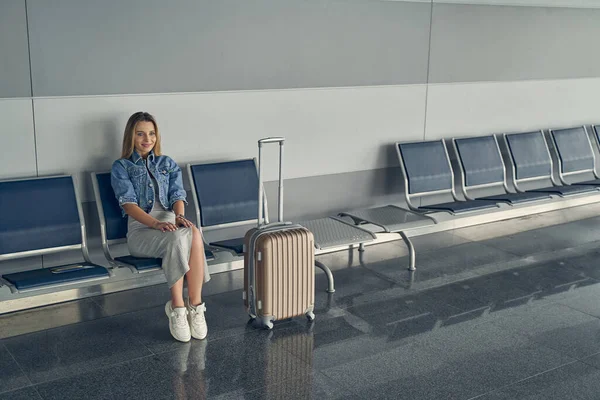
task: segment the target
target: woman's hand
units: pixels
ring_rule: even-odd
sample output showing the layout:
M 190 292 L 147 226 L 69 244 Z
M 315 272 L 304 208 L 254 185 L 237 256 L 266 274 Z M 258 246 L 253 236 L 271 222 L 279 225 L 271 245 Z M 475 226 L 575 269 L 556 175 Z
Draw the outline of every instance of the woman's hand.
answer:
M 157 221 L 153 226 L 153 228 L 159 230 L 163 232 L 172 232 L 177 230 L 177 226 L 175 224 L 168 222 L 163 222 Z
M 176 222 L 177 226 L 189 228 L 191 228 L 193 227 L 193 223 L 185 218 L 184 216 L 180 215 L 176 217 Z

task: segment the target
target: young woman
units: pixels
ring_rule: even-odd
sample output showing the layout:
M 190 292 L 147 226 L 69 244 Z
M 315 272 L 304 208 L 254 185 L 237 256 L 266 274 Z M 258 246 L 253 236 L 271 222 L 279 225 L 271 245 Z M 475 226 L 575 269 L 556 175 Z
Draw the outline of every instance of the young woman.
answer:
M 169 319 L 170 332 L 176 340 L 187 342 L 191 338 L 204 339 L 207 334 L 207 327 L 204 315 L 206 308 L 202 300 L 202 284 L 210 279 L 207 269 L 201 232 L 184 216 L 184 204 L 187 204 L 185 191 L 183 187 L 181 170 L 171 158 L 161 154 L 160 134 L 155 118 L 146 112 L 136 112 L 129 119 L 125 127 L 121 158 L 114 162 L 111 171 L 111 184 L 124 215 L 128 215 L 128 226 L 127 241 L 131 255 L 139 257 L 162 258 L 162 268 L 166 276 L 171 293 L 171 299 L 165 306 L 165 311 Z M 188 288 L 188 299 L 184 302 L 183 293 L 184 275 L 187 280 Z

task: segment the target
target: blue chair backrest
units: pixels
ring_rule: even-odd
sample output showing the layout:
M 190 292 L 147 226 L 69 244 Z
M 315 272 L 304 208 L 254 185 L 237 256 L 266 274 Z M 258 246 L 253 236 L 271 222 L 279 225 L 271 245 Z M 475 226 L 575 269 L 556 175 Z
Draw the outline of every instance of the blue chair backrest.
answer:
M 254 220 L 258 219 L 258 176 L 254 159 L 194 165 L 191 166 L 192 178 L 199 203 L 201 226 L 210 226 L 229 223 Z
M 506 136 L 508 147 L 515 165 L 515 177 L 517 180 L 521 179 L 541 177 L 550 177 L 552 170 L 551 159 L 543 135 L 541 131 L 530 132 L 514 134 L 507 134 Z
M 36 250 L 46 250 L 64 246 L 78 245 L 82 244 L 81 225 L 77 200 L 72 176 L 55 177 L 18 180 L 0 182 L 0 255 Z
M 586 132 L 583 127 L 555 130 L 551 131 L 556 147 L 558 155 L 561 161 L 561 173 L 576 172 L 590 170 L 594 169 L 594 155 Z
M 459 158 L 465 174 L 465 186 L 471 186 L 504 182 L 504 165 L 496 141 L 493 136 L 479 137 L 456 139 L 455 142 Z
M 442 190 L 451 190 L 453 185 L 452 174 L 449 164 L 446 151 L 442 141 L 430 141 L 428 142 L 404 143 L 398 143 L 398 148 L 401 154 L 403 163 L 407 176 L 409 194 L 415 194 L 431 192 Z
M 105 173 L 97 173 L 96 176 L 97 184 L 99 191 L 99 195 L 103 210 L 103 214 L 105 222 L 106 235 L 106 239 L 109 240 L 121 239 L 126 238 L 128 226 L 127 221 L 129 220 L 123 217 L 119 204 L 113 190 L 111 183 L 111 175 L 109 171 Z

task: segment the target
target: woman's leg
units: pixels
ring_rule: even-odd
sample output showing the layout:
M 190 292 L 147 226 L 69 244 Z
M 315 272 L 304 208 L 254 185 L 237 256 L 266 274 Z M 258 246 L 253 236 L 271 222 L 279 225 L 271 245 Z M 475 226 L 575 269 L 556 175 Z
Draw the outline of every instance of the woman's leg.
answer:
M 185 305 L 183 295 L 184 278 L 183 277 L 177 281 L 170 289 L 171 293 L 171 303 L 173 308 L 180 307 L 185 307 Z
M 207 326 L 204 314 L 206 310 L 205 304 L 202 301 L 202 286 L 204 281 L 205 265 L 205 257 L 202 236 L 199 230 L 193 226 L 192 248 L 190 253 L 189 270 L 186 274 L 188 289 L 189 300 L 188 309 L 190 320 L 190 326 L 191 336 L 197 339 L 204 339 L 207 335 Z
M 189 263 L 190 268 L 186 275 L 190 305 L 196 306 L 202 303 L 202 287 L 204 280 L 205 257 L 203 240 L 200 232 L 196 227 L 192 227 L 193 233 L 192 244 Z

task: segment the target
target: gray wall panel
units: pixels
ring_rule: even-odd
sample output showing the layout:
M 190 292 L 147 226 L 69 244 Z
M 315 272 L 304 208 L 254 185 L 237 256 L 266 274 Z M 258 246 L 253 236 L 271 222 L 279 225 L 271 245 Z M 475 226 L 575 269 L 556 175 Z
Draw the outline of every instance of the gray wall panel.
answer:
M 0 3 L 0 98 L 17 97 L 26 97 L 31 96 L 31 90 L 27 33 L 27 28 L 25 6 L 25 0 L 2 0 Z
M 284 220 L 295 220 L 317 218 L 332 215 L 337 215 L 339 212 L 390 204 L 404 205 L 402 177 L 400 167 L 392 167 L 372 170 L 285 180 L 284 203 Z M 272 181 L 265 184 L 268 199 L 269 215 L 271 219 L 277 219 L 277 181 Z
M 561 7 L 584 8 L 599 8 L 600 6 L 598 0 L 433 0 L 434 3 L 444 3 L 467 4 L 499 5 L 522 6 Z
M 552 79 L 594 77 L 600 76 L 600 54 L 596 51 L 600 29 L 600 10 L 588 9 L 520 7 L 434 4 L 430 67 L 430 82 L 435 83 L 451 82 L 506 81 L 533 79 Z
M 6 179 L 22 177 L 30 177 L 36 175 L 36 160 L 32 105 L 31 99 L 0 99 L 0 119 L 3 128 L 0 131 L 0 179 Z
M 34 96 L 175 92 L 248 89 L 264 89 L 421 83 L 426 81 L 430 12 L 430 4 L 401 2 L 328 1 L 234 0 L 179 0 L 171 2 L 156 0 L 99 1 L 87 0 L 28 0 Z

